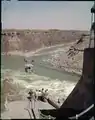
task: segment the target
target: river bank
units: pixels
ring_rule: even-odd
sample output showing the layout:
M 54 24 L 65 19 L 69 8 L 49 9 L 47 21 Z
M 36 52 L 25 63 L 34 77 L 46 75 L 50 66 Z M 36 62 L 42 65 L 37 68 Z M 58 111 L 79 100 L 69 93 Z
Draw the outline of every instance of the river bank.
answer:
M 27 52 L 20 51 L 16 50 L 18 51 L 14 50 L 16 51 L 11 51 L 7 52 L 7 55 L 11 55 L 24 56 L 30 57 L 36 55 L 34 54 L 38 55 L 40 54 L 36 54 L 39 52 L 43 50 L 49 49 L 52 48 L 64 46 L 64 44 L 59 44 L 61 45 L 57 45 L 46 47 L 41 48 L 33 51 L 33 50 L 29 52 L 25 51 Z M 2 52 L 1 55 L 6 55 L 6 53 L 4 52 Z
M 73 42 L 70 43 L 57 45 L 49 47 L 47 47 L 35 50 L 36 51 L 32 51 L 30 52 L 24 53 L 20 51 L 16 51 L 8 52 L 8 55 L 14 56 L 12 55 L 21 56 L 27 57 L 38 56 L 47 55 L 51 56 L 46 60 L 43 60 L 43 62 L 47 62 L 51 65 L 51 69 L 54 69 L 60 71 L 60 72 L 67 71 L 67 72 L 79 75 L 81 75 L 82 71 L 81 68 L 79 68 L 72 63 L 70 59 L 68 59 L 66 52 L 70 47 L 71 46 L 75 43 Z M 82 64 L 81 62 L 80 64 Z

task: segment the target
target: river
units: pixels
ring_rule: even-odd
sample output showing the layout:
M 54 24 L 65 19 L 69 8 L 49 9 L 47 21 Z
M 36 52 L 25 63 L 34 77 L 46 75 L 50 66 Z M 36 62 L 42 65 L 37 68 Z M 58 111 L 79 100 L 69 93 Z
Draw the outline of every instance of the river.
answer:
M 49 90 L 49 93 L 56 102 L 58 98 L 63 99 L 63 98 L 66 99 L 67 97 L 73 89 L 75 85 L 78 81 L 80 77 L 81 76 L 79 76 L 75 74 L 70 73 L 63 71 L 61 72 L 57 70 L 51 69 L 52 66 L 49 64 L 45 62 L 43 62 L 44 59 L 48 59 L 50 55 L 48 52 L 50 52 L 50 49 L 49 49 L 45 51 L 41 51 L 41 54 L 45 52 L 47 54 L 37 56 L 33 56 L 29 58 L 35 60 L 35 64 L 34 68 L 35 72 L 30 74 L 29 73 L 25 73 L 24 68 L 24 57 L 22 56 L 15 56 L 17 55 L 8 56 L 2 55 L 1 58 L 1 89 L 3 89 L 3 85 L 2 82 L 4 79 L 4 75 L 8 70 L 10 73 L 10 74 L 14 81 L 14 84 L 20 85 L 19 86 L 20 91 L 24 91 L 28 89 L 34 88 L 35 89 L 39 89 L 44 88 Z M 2 91 L 1 100 L 3 106 L 3 93 Z M 51 49 L 51 51 L 53 51 L 57 50 L 56 46 L 55 48 Z M 39 53 L 40 55 L 40 52 Z M 52 53 L 53 55 L 53 52 Z

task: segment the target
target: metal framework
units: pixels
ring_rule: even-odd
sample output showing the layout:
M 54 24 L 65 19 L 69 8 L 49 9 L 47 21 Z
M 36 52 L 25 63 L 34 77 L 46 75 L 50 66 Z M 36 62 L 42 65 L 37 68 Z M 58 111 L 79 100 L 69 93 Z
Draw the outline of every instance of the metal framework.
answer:
M 93 39 L 92 38 L 93 31 L 95 35 L 95 2 L 94 0 L 94 4 L 92 8 L 91 9 L 91 15 L 92 13 L 91 18 L 91 24 L 90 35 L 89 48 L 91 47 L 91 43 Z M 95 37 L 94 35 L 94 39 L 95 41 Z

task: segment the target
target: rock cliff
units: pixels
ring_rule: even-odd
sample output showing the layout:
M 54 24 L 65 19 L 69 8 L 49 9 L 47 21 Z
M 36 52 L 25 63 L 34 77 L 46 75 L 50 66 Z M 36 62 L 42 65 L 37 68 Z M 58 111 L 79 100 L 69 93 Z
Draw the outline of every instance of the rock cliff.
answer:
M 4 29 L 6 30 L 2 30 L 2 35 L 1 44 L 2 52 L 17 51 L 29 52 L 32 51 L 36 50 L 40 48 L 51 46 L 53 45 L 65 43 L 75 41 L 75 40 L 80 38 L 81 34 L 86 33 L 88 32 L 86 31 L 82 31 L 66 30 L 59 30 L 55 29 L 45 30 L 22 30 L 8 29 Z

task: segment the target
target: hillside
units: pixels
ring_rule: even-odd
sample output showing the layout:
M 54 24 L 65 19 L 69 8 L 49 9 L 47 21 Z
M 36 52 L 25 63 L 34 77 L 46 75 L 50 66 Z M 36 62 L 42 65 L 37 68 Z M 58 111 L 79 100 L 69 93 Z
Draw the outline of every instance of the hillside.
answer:
M 80 38 L 80 37 L 83 33 L 85 34 L 88 32 L 86 31 L 67 30 L 59 30 L 55 29 L 45 30 L 22 30 L 8 29 L 10 30 L 7 29 L 3 30 L 2 31 L 2 35 L 1 44 L 2 52 L 19 51 L 28 52 L 36 50 L 40 48 L 42 48 L 58 44 L 66 43 L 74 41 Z

